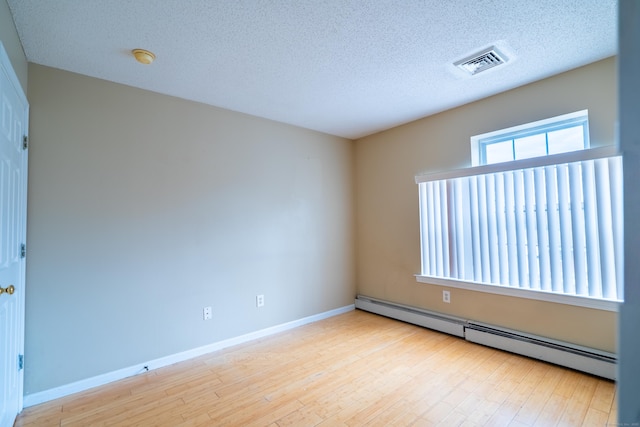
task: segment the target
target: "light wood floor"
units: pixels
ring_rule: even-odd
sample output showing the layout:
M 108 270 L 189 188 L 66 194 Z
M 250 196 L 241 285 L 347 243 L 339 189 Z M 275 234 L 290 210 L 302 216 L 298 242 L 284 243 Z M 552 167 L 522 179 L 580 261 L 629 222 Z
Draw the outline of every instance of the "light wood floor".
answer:
M 146 373 L 86 392 L 25 409 L 16 422 L 15 426 L 105 426 L 109 425 L 142 426 L 386 426 L 605 426 L 616 422 L 615 386 L 613 382 L 464 341 L 454 337 L 360 311 L 354 311 L 270 337 Z

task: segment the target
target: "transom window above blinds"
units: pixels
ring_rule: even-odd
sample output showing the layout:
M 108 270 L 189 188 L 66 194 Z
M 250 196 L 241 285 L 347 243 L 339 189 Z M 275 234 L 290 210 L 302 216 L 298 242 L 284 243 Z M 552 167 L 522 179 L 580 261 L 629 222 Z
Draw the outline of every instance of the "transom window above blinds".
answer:
M 473 166 L 483 165 L 550 155 L 590 148 L 589 136 L 588 109 L 567 114 L 474 136 L 470 140 Z
M 422 271 L 417 280 L 422 282 L 446 285 L 611 310 L 617 310 L 617 302 L 622 300 L 623 248 L 622 159 L 616 155 L 614 146 L 573 152 L 416 177 L 420 200 Z

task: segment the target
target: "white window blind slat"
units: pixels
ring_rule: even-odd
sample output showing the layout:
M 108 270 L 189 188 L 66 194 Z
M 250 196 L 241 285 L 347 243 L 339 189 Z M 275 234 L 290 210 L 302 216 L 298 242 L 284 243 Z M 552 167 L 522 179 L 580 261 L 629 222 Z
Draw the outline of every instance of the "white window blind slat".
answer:
M 488 237 L 488 254 L 490 266 L 490 275 L 489 282 L 500 284 L 500 258 L 498 240 L 498 231 L 496 209 L 496 201 L 495 176 L 492 174 L 486 176 L 486 185 L 487 191 L 485 192 L 486 198 L 486 204 L 487 214 L 485 218 L 487 223 Z
M 571 203 L 572 235 L 573 239 L 573 248 L 574 268 L 576 284 L 576 294 L 585 296 L 588 295 L 588 282 L 586 264 L 586 232 L 583 205 L 581 163 L 573 163 L 568 166 L 569 174 L 569 188 Z
M 466 267 L 465 265 L 468 258 L 471 263 L 471 259 L 467 257 L 467 249 L 471 243 L 466 241 L 469 236 L 469 231 L 466 225 L 465 214 L 468 209 L 465 202 L 465 196 L 468 201 L 468 194 L 465 195 L 464 186 L 466 179 L 462 179 L 453 181 L 454 202 L 455 210 L 454 215 L 456 219 L 455 232 L 455 240 L 456 244 L 455 251 L 455 264 L 456 268 L 455 277 L 462 279 L 467 279 L 466 272 Z
M 529 288 L 529 255 L 527 245 L 527 229 L 524 185 L 524 171 L 514 171 L 514 180 L 515 214 L 516 244 L 516 252 L 518 259 L 519 282 L 521 287 L 525 288 Z
M 596 189 L 595 187 L 596 196 L 598 223 L 597 225 L 599 241 L 599 252 L 600 258 L 599 263 L 601 270 L 601 280 L 602 296 L 609 299 L 616 298 L 615 275 L 615 255 L 613 221 L 611 205 L 610 182 L 610 178 L 609 162 L 605 159 L 594 160 L 594 166 Z
M 463 276 L 461 277 L 465 280 L 474 280 L 474 266 L 472 233 L 473 233 L 471 217 L 471 207 L 470 203 L 471 199 L 469 180 L 471 180 L 468 177 L 461 182 L 461 194 L 462 226 L 464 230 L 463 247 L 463 254 L 461 255 Z
M 469 207 L 469 212 L 471 232 L 473 266 L 473 270 L 470 279 L 477 282 L 483 282 L 483 271 L 481 238 L 480 223 L 479 201 L 478 194 L 478 181 L 477 177 L 470 177 L 467 182 L 469 187 L 469 198 L 470 202 Z
M 435 263 L 432 271 L 434 271 L 437 276 L 444 277 L 443 258 L 444 254 L 442 238 L 442 226 L 443 226 L 441 218 L 442 210 L 440 204 L 440 182 L 436 182 L 432 185 L 434 209 L 434 216 L 433 220 L 434 224 L 434 228 L 430 230 L 434 237 L 434 245 L 436 249 L 435 254 Z
M 429 213 L 429 230 L 436 230 L 440 224 L 436 222 L 437 215 L 436 214 L 437 205 L 435 197 L 436 193 L 435 188 L 436 184 L 433 182 L 428 182 L 428 199 L 432 206 L 427 210 Z M 443 271 L 438 269 L 438 253 L 441 252 L 441 247 L 437 243 L 437 238 L 436 233 L 429 232 L 429 243 L 430 247 L 429 251 L 429 264 L 432 272 Z
M 459 278 L 457 263 L 457 244 L 456 237 L 460 234 L 456 229 L 457 224 L 458 222 L 459 214 L 455 201 L 456 203 L 455 183 L 459 180 L 450 180 L 446 182 L 447 194 L 447 198 L 449 217 L 448 242 L 449 240 L 449 261 L 450 277 Z
M 530 169 L 523 170 L 524 184 L 525 214 L 526 221 L 527 243 L 527 250 L 529 273 L 529 285 L 530 289 L 540 289 L 540 269 L 537 250 L 538 246 L 538 239 L 536 214 L 535 191 L 535 182 L 534 171 Z
M 449 219 L 450 217 L 447 210 L 448 206 L 447 187 L 447 181 L 441 181 L 439 184 L 439 194 L 440 208 L 445 210 L 444 214 L 440 214 L 440 222 L 441 226 L 440 231 L 440 245 L 442 248 L 442 255 L 441 262 L 442 274 L 446 277 L 451 277 L 450 266 L 450 255 L 449 232 L 450 231 L 449 224 Z
M 476 177 L 477 184 L 478 204 L 478 220 L 480 239 L 482 267 L 481 276 L 482 277 L 481 281 L 487 283 L 491 283 L 492 274 L 491 249 L 489 225 L 487 219 L 489 213 L 486 192 L 488 184 L 487 183 L 486 175 L 481 175 Z
M 598 297 L 602 297 L 602 287 L 600 261 L 599 230 L 598 229 L 598 209 L 595 191 L 596 183 L 595 178 L 594 161 L 582 162 L 584 207 L 586 234 L 586 249 L 588 284 L 588 295 Z
M 536 206 L 536 218 L 538 241 L 538 246 L 536 249 L 539 260 L 540 276 L 539 289 L 547 291 L 551 291 L 551 275 L 549 247 L 548 217 L 546 212 L 547 200 L 545 188 L 546 177 L 544 168 L 534 168 L 534 183 Z
M 421 241 L 421 263 L 423 271 L 431 271 L 431 266 L 430 259 L 433 249 L 431 243 L 432 234 L 427 231 L 430 229 L 430 225 L 432 214 L 433 204 L 428 202 L 426 203 L 420 203 L 420 213 Z M 430 196 L 428 189 L 428 184 L 419 186 L 419 194 L 420 200 L 428 200 Z
M 499 264 L 499 283 L 503 285 L 509 285 L 509 268 L 508 249 L 506 233 L 506 221 L 505 208 L 506 210 L 505 198 L 504 173 L 500 173 L 496 175 L 495 183 L 496 203 L 496 224 Z
M 516 233 L 516 213 L 515 192 L 513 171 L 504 172 L 505 196 L 505 211 L 506 233 L 507 250 L 509 271 L 509 278 L 508 285 L 516 287 L 520 287 L 520 275 L 517 238 Z
M 565 293 L 574 294 L 576 290 L 575 283 L 575 269 L 573 255 L 573 244 L 570 197 L 569 182 L 569 170 L 566 164 L 557 165 L 556 171 L 557 173 L 558 195 L 559 225 L 561 232 L 561 251 L 563 279 L 563 289 Z
M 558 186 L 556 170 L 556 166 L 547 166 L 545 169 L 545 177 L 546 189 L 548 226 L 549 236 L 548 248 L 550 267 L 550 288 L 544 286 L 543 289 L 557 292 L 562 291 L 562 268 L 561 243 L 559 222 L 558 201 Z

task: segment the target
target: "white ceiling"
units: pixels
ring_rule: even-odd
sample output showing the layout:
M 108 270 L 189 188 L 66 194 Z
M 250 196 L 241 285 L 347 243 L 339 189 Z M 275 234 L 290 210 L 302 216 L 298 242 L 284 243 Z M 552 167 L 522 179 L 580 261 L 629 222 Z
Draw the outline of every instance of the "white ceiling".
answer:
M 358 138 L 617 54 L 617 0 L 174 0 L 8 0 L 28 61 L 158 92 L 353 139 Z M 451 64 L 478 50 L 496 44 L 509 59 L 507 64 L 468 78 Z M 158 56 L 150 67 L 136 63 L 129 51 L 135 48 L 149 49 Z

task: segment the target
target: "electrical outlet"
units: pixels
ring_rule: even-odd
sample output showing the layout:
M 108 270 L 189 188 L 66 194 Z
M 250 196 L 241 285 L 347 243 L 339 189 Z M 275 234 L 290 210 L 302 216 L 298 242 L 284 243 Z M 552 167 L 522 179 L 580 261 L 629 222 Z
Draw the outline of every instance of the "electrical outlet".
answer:
M 204 307 L 203 310 L 203 320 L 211 320 L 212 318 L 212 307 L 208 306 L 210 307 Z
M 256 298 L 256 307 L 263 307 L 265 304 L 265 300 L 264 295 L 257 295 Z
M 451 301 L 450 291 L 444 290 L 443 293 L 443 302 L 448 303 L 452 302 Z

